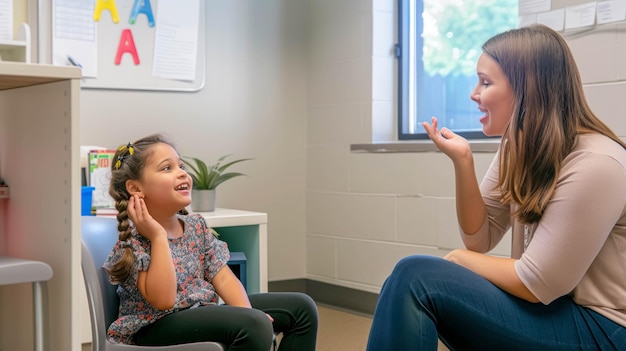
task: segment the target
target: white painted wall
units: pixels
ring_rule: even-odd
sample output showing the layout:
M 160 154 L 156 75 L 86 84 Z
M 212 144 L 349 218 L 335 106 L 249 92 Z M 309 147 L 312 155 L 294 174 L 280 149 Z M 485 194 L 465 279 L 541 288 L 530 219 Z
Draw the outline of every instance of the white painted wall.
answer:
M 452 248 L 461 247 L 456 221 L 454 198 L 454 182 L 452 165 L 445 155 L 435 152 L 383 154 L 350 152 L 350 144 L 395 140 L 395 68 L 391 50 L 395 42 L 395 0 L 381 0 L 311 1 L 311 36 L 308 89 L 307 202 L 306 232 L 307 278 L 377 293 L 396 262 L 403 256 L 420 253 L 443 255 Z M 595 28 L 591 31 L 566 34 L 580 68 L 588 98 L 595 112 L 621 136 L 626 136 L 626 122 L 619 107 L 626 94 L 626 41 L 625 22 Z M 493 157 L 493 153 L 475 154 L 477 176 L 481 179 Z M 556 0 L 552 2 L 553 9 L 585 2 Z M 507 255 L 511 243 L 503 242 L 493 253 Z

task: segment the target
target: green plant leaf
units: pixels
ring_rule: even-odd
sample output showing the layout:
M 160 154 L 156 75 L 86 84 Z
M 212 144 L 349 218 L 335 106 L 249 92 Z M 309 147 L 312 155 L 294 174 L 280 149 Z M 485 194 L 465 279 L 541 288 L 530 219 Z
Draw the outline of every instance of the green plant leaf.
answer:
M 217 177 L 215 177 L 210 185 L 214 189 L 219 185 L 225 181 L 232 178 L 239 176 L 243 176 L 245 174 L 240 173 L 233 172 L 229 173 L 226 173 L 222 174 Z
M 220 166 L 220 162 L 216 163 L 217 168 L 218 166 L 219 173 L 223 172 L 224 170 L 237 163 L 249 160 L 252 160 L 249 158 L 244 158 L 246 159 L 241 159 L 235 160 Z
M 206 178 L 206 166 L 203 161 L 197 158 L 193 157 L 183 157 L 182 160 L 185 165 L 187 169 L 188 174 L 192 177 L 194 189 L 207 189 L 208 184 Z
M 209 166 L 203 161 L 195 157 L 183 156 L 182 160 L 186 167 L 188 172 L 193 180 L 193 189 L 207 189 L 212 190 L 225 181 L 235 177 L 245 175 L 237 172 L 224 173 L 225 170 L 235 164 L 252 159 L 248 158 L 238 159 L 222 164 L 230 155 L 224 155 L 218 159 L 215 163 Z

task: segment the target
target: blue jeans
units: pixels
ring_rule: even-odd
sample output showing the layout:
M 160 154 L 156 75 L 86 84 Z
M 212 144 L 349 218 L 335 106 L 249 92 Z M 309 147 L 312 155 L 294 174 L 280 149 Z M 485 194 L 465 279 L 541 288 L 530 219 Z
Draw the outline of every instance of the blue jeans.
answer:
M 542 350 L 558 351 L 565 350 L 626 350 L 626 328 L 589 309 L 574 303 L 571 297 L 564 296 L 547 305 L 531 303 L 508 294 L 470 270 L 441 258 L 421 255 L 401 259 L 383 285 L 376 308 L 367 346 L 367 351 L 424 350 L 437 351 L 438 338 L 451 350 L 521 350 L 525 351 Z

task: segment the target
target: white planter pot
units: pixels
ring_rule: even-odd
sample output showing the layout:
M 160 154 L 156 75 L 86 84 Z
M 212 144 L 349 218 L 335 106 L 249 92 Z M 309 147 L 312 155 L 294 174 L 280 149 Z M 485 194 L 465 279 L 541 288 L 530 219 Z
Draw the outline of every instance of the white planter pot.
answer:
M 191 207 L 194 212 L 210 212 L 215 210 L 216 206 L 216 190 L 212 190 L 192 189 L 192 196 Z

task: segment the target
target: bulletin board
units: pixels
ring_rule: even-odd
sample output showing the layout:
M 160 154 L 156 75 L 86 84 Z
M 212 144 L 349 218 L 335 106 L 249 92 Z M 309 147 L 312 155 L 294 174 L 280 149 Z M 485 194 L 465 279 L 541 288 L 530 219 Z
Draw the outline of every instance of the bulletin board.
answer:
M 97 65 L 97 75 L 86 76 L 84 66 L 81 88 L 94 89 L 177 91 L 197 92 L 204 87 L 206 74 L 206 50 L 205 31 L 206 25 L 205 0 L 198 1 L 198 9 L 189 12 L 188 16 L 198 16 L 197 51 L 194 71 L 185 79 L 172 79 L 154 75 L 153 70 L 157 29 L 159 25 L 157 14 L 159 0 L 91 0 L 84 6 L 97 6 L 98 1 L 113 3 L 116 7 L 118 22 L 114 22 L 114 12 L 107 8 L 100 11 L 98 21 L 94 17 L 94 12 L 83 11 L 79 13 L 83 18 L 78 21 L 94 21 L 95 31 L 93 46 L 97 51 Z M 71 56 L 65 54 L 67 39 L 62 42 L 53 35 L 52 45 L 53 57 L 53 64 L 73 65 L 81 65 L 80 60 L 67 58 Z M 59 26 L 54 21 L 63 23 L 64 19 L 54 13 L 60 7 L 53 4 L 53 27 Z M 136 56 L 129 50 L 120 55 L 121 42 L 128 43 L 129 35 L 131 44 L 123 47 L 136 49 Z M 53 0 L 61 3 L 71 1 L 76 5 L 76 0 Z M 137 13 L 138 1 L 141 5 L 143 12 Z M 55 41 L 59 41 L 60 49 L 55 50 Z M 146 10 L 152 10 L 152 22 Z M 135 63 L 135 56 L 139 59 L 139 64 Z M 80 23 L 73 19 L 71 23 Z

